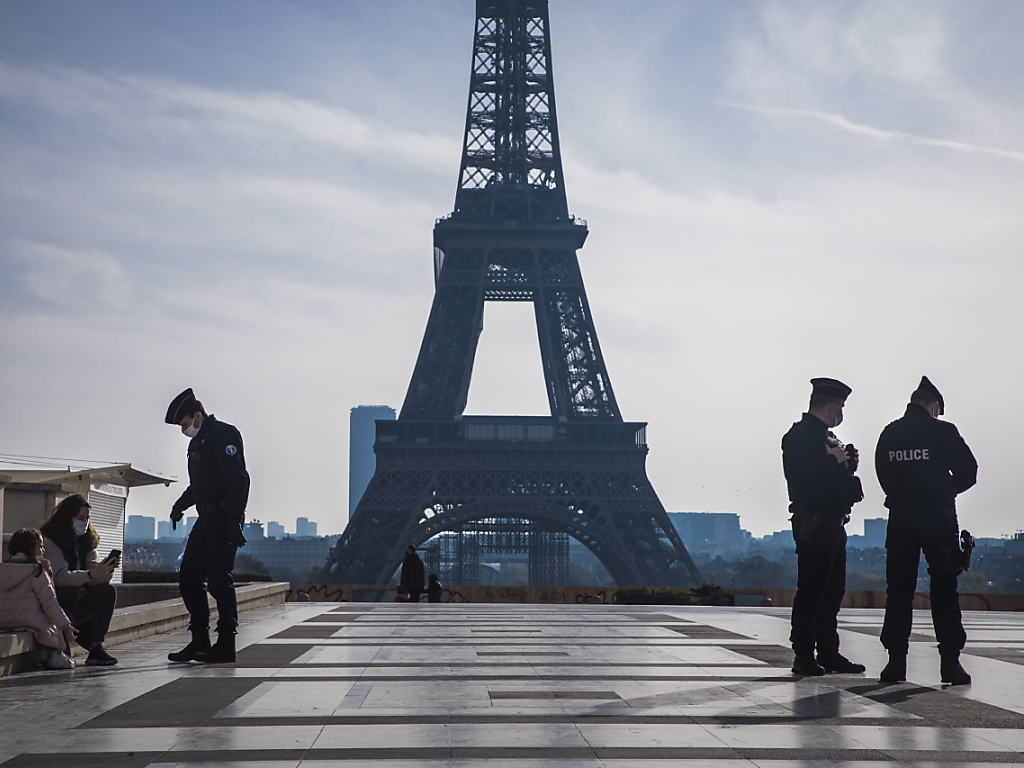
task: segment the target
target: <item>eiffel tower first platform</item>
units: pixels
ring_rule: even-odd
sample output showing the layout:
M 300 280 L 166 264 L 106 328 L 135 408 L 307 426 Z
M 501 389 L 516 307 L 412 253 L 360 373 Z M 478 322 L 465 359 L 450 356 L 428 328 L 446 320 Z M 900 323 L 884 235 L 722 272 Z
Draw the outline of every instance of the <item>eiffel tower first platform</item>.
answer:
M 576 255 L 589 233 L 585 222 L 568 214 L 559 144 L 552 73 L 547 1 L 478 0 L 470 91 L 458 189 L 453 213 L 434 227 L 435 294 L 422 344 L 399 419 L 376 422 L 376 471 L 327 564 L 326 580 L 332 583 L 389 583 L 409 544 L 418 545 L 443 532 L 476 529 L 567 534 L 588 547 L 621 585 L 684 586 L 698 583 L 700 576 L 646 475 L 646 424 L 622 420 L 601 352 Z M 534 308 L 551 417 L 463 416 L 486 301 L 529 301 Z

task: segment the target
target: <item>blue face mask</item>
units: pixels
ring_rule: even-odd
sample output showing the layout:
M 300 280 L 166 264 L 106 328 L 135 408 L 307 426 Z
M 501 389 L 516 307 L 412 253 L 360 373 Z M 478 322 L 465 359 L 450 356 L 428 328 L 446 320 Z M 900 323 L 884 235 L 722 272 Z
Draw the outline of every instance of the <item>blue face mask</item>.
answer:
M 844 415 L 842 411 L 841 411 L 839 415 L 835 418 L 834 427 L 838 427 L 843 421 Z

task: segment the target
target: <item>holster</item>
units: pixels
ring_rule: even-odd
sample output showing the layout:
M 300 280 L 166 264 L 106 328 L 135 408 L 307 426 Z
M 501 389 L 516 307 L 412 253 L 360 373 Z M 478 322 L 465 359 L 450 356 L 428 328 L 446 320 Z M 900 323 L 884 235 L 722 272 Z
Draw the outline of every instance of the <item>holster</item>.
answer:
M 812 540 L 821 524 L 823 517 L 820 512 L 808 511 L 800 511 L 794 513 L 791 519 L 792 528 L 795 541 L 799 543 L 806 543 Z

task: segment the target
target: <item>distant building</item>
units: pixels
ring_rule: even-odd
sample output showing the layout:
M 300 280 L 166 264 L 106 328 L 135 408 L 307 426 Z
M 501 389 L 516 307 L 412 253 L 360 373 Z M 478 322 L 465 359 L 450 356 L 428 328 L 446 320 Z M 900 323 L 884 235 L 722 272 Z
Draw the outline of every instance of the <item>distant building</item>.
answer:
M 296 538 L 272 539 L 262 539 L 248 542 L 242 551 L 264 564 L 271 575 L 276 579 L 287 580 L 294 576 L 293 572 L 299 572 L 299 576 L 315 567 L 325 566 L 329 554 L 339 536 L 335 535 L 329 537 L 300 539 Z
M 155 540 L 156 528 L 156 519 L 152 517 L 136 515 L 129 515 L 126 520 L 124 541 L 143 542 Z
M 396 420 L 396 411 L 392 407 L 380 405 L 374 406 L 363 405 L 352 408 L 350 412 L 349 481 L 349 516 L 352 516 L 375 471 L 376 459 L 373 448 L 376 434 L 375 421 L 380 420 Z
M 296 519 L 296 537 L 317 537 L 317 523 L 309 520 L 303 516 Z
M 283 525 L 275 521 L 268 521 L 266 525 L 266 535 L 268 538 L 281 539 L 285 537 L 285 530 Z
M 198 517 L 193 516 L 182 520 L 172 530 L 172 523 L 169 519 L 157 521 L 157 540 L 172 541 L 180 541 L 186 539 Z
M 745 553 L 751 537 L 749 533 L 741 528 L 739 514 L 726 512 L 671 512 L 669 517 L 690 554 L 705 553 L 717 556 L 735 556 Z
M 244 526 L 244 535 L 247 541 L 256 541 L 265 539 L 264 527 L 261 521 L 257 520 L 248 521 Z

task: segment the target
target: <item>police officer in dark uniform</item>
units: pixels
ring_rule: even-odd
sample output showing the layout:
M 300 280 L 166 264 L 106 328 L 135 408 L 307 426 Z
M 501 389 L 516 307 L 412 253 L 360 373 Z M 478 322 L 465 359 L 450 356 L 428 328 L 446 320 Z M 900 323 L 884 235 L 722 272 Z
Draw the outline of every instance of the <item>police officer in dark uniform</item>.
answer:
M 791 643 L 795 656 L 792 672 L 799 675 L 822 675 L 828 672 L 864 672 L 865 667 L 840 655 L 837 619 L 846 584 L 846 525 L 852 506 L 863 498 L 861 483 L 855 474 L 860 457 L 852 445 L 844 446 L 830 430 L 843 421 L 843 408 L 852 388 L 835 379 L 816 378 L 811 380 L 812 390 L 808 411 L 782 438 L 783 465 L 789 493 L 791 518 L 798 561 L 798 581 L 791 619 Z
M 920 555 L 923 550 L 928 565 L 931 613 L 941 661 L 940 670 L 942 682 L 958 685 L 970 684 L 971 678 L 958 661 L 966 641 L 956 580 L 962 568 L 954 497 L 976 484 L 978 463 L 953 423 L 937 420 L 944 412 L 944 399 L 928 378 L 923 376 L 902 418 L 890 423 L 880 435 L 875 454 L 876 475 L 886 495 L 885 504 L 889 511 L 886 540 L 887 599 L 881 639 L 890 657 L 879 678 L 886 683 L 906 680 L 906 664 L 912 625 L 912 603 L 916 588 Z
M 242 438 L 237 429 L 207 413 L 189 388 L 174 398 L 167 411 L 165 423 L 179 425 L 183 434 L 191 439 L 188 450 L 188 468 L 190 484 L 174 504 L 170 516 L 175 526 L 184 517 L 184 511 L 195 505 L 199 516 L 189 535 L 179 570 L 180 593 L 190 616 L 191 641 L 183 650 L 168 655 L 170 661 L 185 662 L 193 660 L 210 663 L 234 662 L 237 607 L 232 574 L 237 548 L 245 543 L 242 529 L 250 482 L 245 466 Z M 214 598 L 218 607 L 217 642 L 211 647 L 209 632 L 210 614 L 206 589 Z

